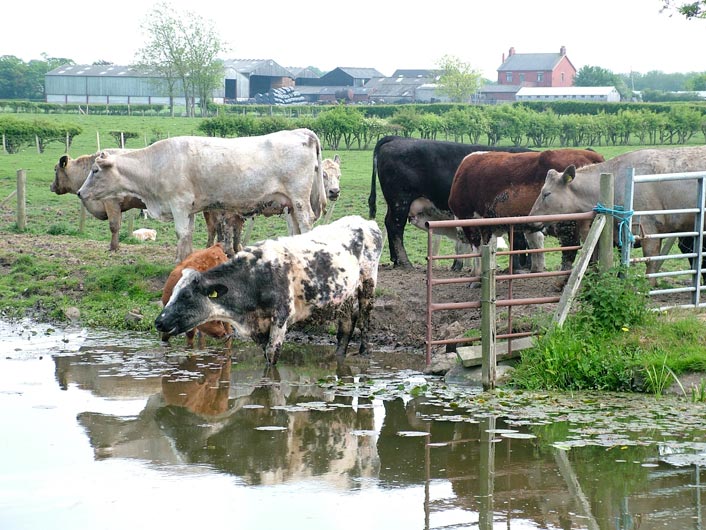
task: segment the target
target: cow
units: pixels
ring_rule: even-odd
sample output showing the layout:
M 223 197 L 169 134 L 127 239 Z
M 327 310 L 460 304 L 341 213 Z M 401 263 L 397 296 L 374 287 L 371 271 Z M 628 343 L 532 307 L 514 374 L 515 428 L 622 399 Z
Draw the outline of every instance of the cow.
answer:
M 368 354 L 368 329 L 383 242 L 382 232 L 375 222 L 366 220 L 359 216 L 346 216 L 332 223 L 318 226 L 308 233 L 262 241 L 246 247 L 227 262 L 205 272 L 186 268 L 170 299 L 154 322 L 157 330 L 172 335 L 181 333 L 205 322 L 219 320 L 231 323 L 239 334 L 254 341 L 263 348 L 266 361 L 273 365 L 277 363 L 288 326 L 307 319 L 338 319 L 336 356 L 344 357 L 356 323 L 360 331 L 359 354 Z
M 385 225 L 389 240 L 390 258 L 395 267 L 411 268 L 411 264 L 404 247 L 404 229 L 409 217 L 410 207 L 416 199 L 425 198 L 447 219 L 453 218 L 448 205 L 448 199 L 454 175 L 458 166 L 467 154 L 477 151 L 492 151 L 525 152 L 531 150 L 518 147 L 500 147 L 431 140 L 417 139 L 394 136 L 385 136 L 378 141 L 373 151 L 373 163 L 370 194 L 368 200 L 370 218 L 376 218 L 376 176 L 379 176 L 380 187 L 387 204 L 387 212 L 385 218 Z M 455 263 L 453 268 L 458 268 L 459 263 Z
M 578 168 L 570 166 L 563 171 L 549 170 L 540 193 L 530 211 L 530 215 L 560 214 L 577 213 L 590 211 L 599 203 L 600 187 L 600 174 L 612 173 L 615 181 L 614 204 L 623 205 L 626 179 L 629 168 L 634 168 L 636 175 L 675 173 L 701 171 L 706 170 L 706 146 L 662 149 L 642 149 L 622 154 L 604 162 Z M 697 196 L 697 180 L 669 180 L 662 182 L 639 183 L 635 187 L 633 205 L 634 210 L 666 210 L 693 207 L 693 202 Z M 645 234 L 670 233 L 693 231 L 695 220 L 693 212 L 677 214 L 641 216 L 639 229 Z M 641 245 L 644 256 L 651 257 L 660 255 L 660 239 L 642 239 Z M 646 265 L 646 274 L 655 273 L 660 262 L 649 260 Z M 679 244 L 682 251 L 689 248 L 688 240 Z M 583 240 L 586 235 L 587 227 L 582 227 L 581 234 Z M 616 227 L 621 222 L 616 218 Z M 654 277 L 649 280 L 654 285 Z
M 242 247 L 241 237 L 245 219 L 236 212 L 221 210 L 208 210 L 203 212 L 208 234 L 207 246 L 211 246 L 216 241 L 223 242 L 225 250 L 228 256 L 232 257 L 235 252 L 239 251 Z M 328 201 L 332 202 L 338 200 L 340 193 L 340 178 L 341 174 L 340 163 L 340 158 L 337 153 L 333 159 L 329 158 L 323 159 L 322 163 L 324 184 L 325 191 Z
M 605 161 L 604 157 L 595 151 L 579 149 L 558 149 L 539 152 L 511 153 L 499 152 L 473 153 L 465 157 L 456 171 L 449 195 L 449 208 L 458 219 L 526 216 L 537 198 L 549 169 L 563 170 L 571 165 L 578 167 Z M 492 232 L 506 231 L 508 227 L 496 227 L 481 230 L 471 227 L 462 227 L 468 241 L 477 248 L 481 242 L 488 243 Z M 530 248 L 542 248 L 544 235 L 539 231 L 528 230 L 524 233 Z M 578 245 L 578 237 L 573 230 L 560 230 L 562 246 Z M 531 260 L 531 272 L 542 272 L 544 268 L 544 253 L 534 253 Z M 563 258 L 570 264 L 574 256 L 573 252 Z
M 185 268 L 203 272 L 228 261 L 228 257 L 225 253 L 221 243 L 217 243 L 209 247 L 196 251 L 191 254 L 174 268 L 168 277 L 163 288 L 161 300 L 162 304 L 166 306 L 170 299 L 175 287 L 181 278 Z M 185 332 L 187 347 L 192 348 L 194 344 L 194 338 L 197 331 L 199 332 L 200 342 L 200 347 L 204 348 L 206 335 L 219 339 L 227 338 L 229 348 L 232 340 L 233 329 L 229 323 L 218 321 L 209 321 Z M 171 336 L 169 333 L 161 333 L 162 342 L 168 343 Z
M 85 181 L 95 160 L 100 153 L 83 155 L 73 159 L 67 154 L 61 156 L 54 169 L 55 177 L 50 187 L 51 191 L 59 195 L 69 193 L 76 194 Z M 144 209 L 146 205 L 136 196 L 124 196 L 119 199 L 95 200 L 84 200 L 83 203 L 87 211 L 100 220 L 108 220 L 111 234 L 110 251 L 117 251 L 119 247 L 119 237 L 122 219 L 122 212 L 135 208 Z M 115 155 L 131 151 L 130 149 L 104 149 L 105 153 Z
M 116 156 L 102 153 L 95 160 L 88 177 L 77 193 L 83 200 L 100 200 L 137 196 L 143 201 L 149 214 L 154 218 L 173 219 L 178 239 L 176 261 L 180 262 L 191 253 L 195 213 L 207 210 L 224 210 L 237 212 L 242 218 L 261 213 L 267 214 L 282 213 L 286 207 L 291 215 L 291 229 L 294 234 L 309 231 L 325 209 L 327 202 L 324 188 L 321 149 L 319 138 L 307 128 L 281 131 L 261 136 L 226 138 L 190 136 L 174 137 L 158 141 L 147 147 Z

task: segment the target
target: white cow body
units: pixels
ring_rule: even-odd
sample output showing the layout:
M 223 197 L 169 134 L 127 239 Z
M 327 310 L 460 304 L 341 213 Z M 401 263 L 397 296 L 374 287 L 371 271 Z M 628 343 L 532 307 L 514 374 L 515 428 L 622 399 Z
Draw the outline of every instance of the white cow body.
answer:
M 83 200 L 102 200 L 137 195 L 143 202 L 152 218 L 173 219 L 178 238 L 177 261 L 182 260 L 192 252 L 192 237 L 195 213 L 211 209 L 229 210 L 247 216 L 262 212 L 270 213 L 288 208 L 292 216 L 292 231 L 297 234 L 308 231 L 324 209 L 327 202 L 323 183 L 321 149 L 318 137 L 306 128 L 258 136 L 229 139 L 189 136 L 170 138 L 120 156 L 102 155 L 95 160 L 90 175 L 78 193 Z

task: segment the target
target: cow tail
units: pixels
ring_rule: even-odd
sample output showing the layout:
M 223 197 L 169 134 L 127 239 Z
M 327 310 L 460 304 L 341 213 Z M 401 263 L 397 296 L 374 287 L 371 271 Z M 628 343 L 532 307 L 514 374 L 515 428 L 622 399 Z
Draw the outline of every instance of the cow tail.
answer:
M 368 199 L 369 211 L 369 219 L 375 219 L 376 215 L 376 185 L 377 163 L 377 145 L 373 154 L 373 161 L 371 183 L 371 189 L 370 194 Z
M 322 150 L 319 138 L 315 133 L 311 132 L 313 143 L 315 144 L 317 160 L 316 169 L 316 173 L 310 196 L 310 203 L 316 219 L 320 218 L 324 211 L 328 202 L 325 189 L 323 177 L 323 169 L 322 165 L 323 159 L 322 154 Z

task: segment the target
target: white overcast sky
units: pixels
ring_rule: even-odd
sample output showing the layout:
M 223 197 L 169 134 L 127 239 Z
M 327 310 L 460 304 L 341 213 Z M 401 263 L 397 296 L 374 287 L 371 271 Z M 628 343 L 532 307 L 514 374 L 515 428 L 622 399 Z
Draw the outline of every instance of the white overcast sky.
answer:
M 661 0 L 591 0 L 587 2 L 551 0 L 415 1 L 355 0 L 333 1 L 313 0 L 169 0 L 176 14 L 193 12 L 214 22 L 216 30 L 229 48 L 223 59 L 271 59 L 285 67 L 315 66 L 326 72 L 337 67 L 372 67 L 389 77 L 395 69 L 435 68 L 444 55 L 455 56 L 494 81 L 497 69 L 511 46 L 519 53 L 557 53 L 562 45 L 577 70 L 586 65 L 606 68 L 616 73 L 659 71 L 666 72 L 706 72 L 706 20 L 687 20 L 679 14 L 660 13 Z M 6 7 L 0 39 L 0 55 L 13 55 L 25 61 L 42 58 L 41 54 L 72 59 L 79 64 L 89 64 L 99 60 L 128 65 L 147 40 L 140 27 L 157 2 L 153 0 L 120 0 L 108 2 L 68 0 L 56 2 L 11 1 Z

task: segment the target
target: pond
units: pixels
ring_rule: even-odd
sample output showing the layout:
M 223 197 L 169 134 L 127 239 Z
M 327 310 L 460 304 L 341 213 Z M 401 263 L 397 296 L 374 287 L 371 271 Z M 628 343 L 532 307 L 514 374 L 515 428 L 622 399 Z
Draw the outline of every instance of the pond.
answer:
M 170 348 L 161 345 L 154 334 L 114 334 L 82 329 L 57 329 L 31 322 L 0 323 L 0 420 L 3 432 L 0 456 L 0 529 L 100 529 L 208 527 L 314 529 L 540 528 L 555 529 L 703 528 L 701 468 L 706 460 L 706 406 L 686 398 L 587 393 L 570 395 L 499 390 L 492 392 L 446 384 L 442 379 L 353 357 L 339 364 L 325 360 L 330 347 L 292 347 L 275 368 L 266 368 L 261 352 L 248 344 L 233 346 L 232 356 L 216 348 L 187 352 L 177 337 Z

